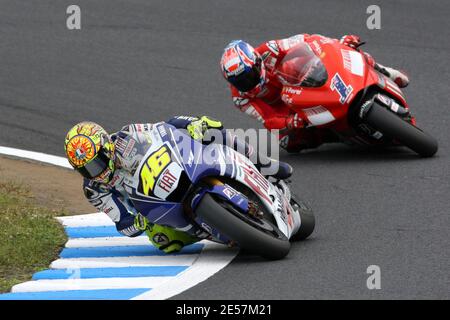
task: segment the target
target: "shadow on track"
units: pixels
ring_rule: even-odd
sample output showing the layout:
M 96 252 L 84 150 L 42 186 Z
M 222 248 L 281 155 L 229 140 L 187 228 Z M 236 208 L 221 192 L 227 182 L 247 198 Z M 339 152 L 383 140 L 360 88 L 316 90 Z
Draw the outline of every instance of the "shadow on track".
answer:
M 390 162 L 413 161 L 432 161 L 433 158 L 426 159 L 421 157 L 409 149 L 402 147 L 352 147 L 336 143 L 323 146 L 316 149 L 310 149 L 297 153 L 280 152 L 280 160 L 292 163 L 302 162 L 302 164 L 344 162 Z
M 260 263 L 265 264 L 278 263 L 287 260 L 294 259 L 295 253 L 293 250 L 297 251 L 301 251 L 303 247 L 308 246 L 316 241 L 321 239 L 312 233 L 311 238 L 299 241 L 291 241 L 291 252 L 284 258 L 280 260 L 273 260 L 273 261 L 265 259 L 260 256 L 254 254 L 244 249 L 240 249 L 239 254 L 233 259 L 233 264 L 258 264 Z

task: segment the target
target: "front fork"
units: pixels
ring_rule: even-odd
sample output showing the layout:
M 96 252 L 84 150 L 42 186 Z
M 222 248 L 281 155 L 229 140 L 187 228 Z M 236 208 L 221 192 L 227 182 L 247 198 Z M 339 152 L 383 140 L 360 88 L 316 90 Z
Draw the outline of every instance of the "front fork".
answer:
M 227 245 L 230 247 L 235 247 L 235 242 L 229 239 L 224 235 L 221 234 L 219 230 L 214 229 L 204 222 L 199 220 L 196 216 L 194 210 L 203 197 L 203 195 L 208 192 L 202 189 L 208 188 L 212 190 L 216 188 L 220 188 L 225 186 L 225 183 L 215 177 L 204 177 L 201 181 L 202 187 L 198 186 L 193 189 L 191 194 L 193 195 L 186 199 L 184 207 L 185 213 L 191 220 L 195 227 L 193 228 L 195 235 L 199 238 Z
M 411 121 L 412 117 L 409 110 L 399 104 L 393 99 L 377 92 L 372 98 L 365 101 L 361 106 L 359 112 L 359 118 L 364 119 L 366 115 L 374 103 L 377 103 L 388 109 L 402 118 L 407 121 Z
M 382 142 L 383 134 L 375 129 L 366 124 L 364 120 L 366 115 L 375 103 L 391 111 L 404 120 L 410 123 L 415 126 L 416 124 L 416 120 L 411 114 L 408 108 L 402 106 L 393 99 L 381 93 L 378 92 L 368 96 L 370 97 L 361 104 L 357 113 L 357 124 L 356 126 L 366 134 L 370 136 L 374 139 Z

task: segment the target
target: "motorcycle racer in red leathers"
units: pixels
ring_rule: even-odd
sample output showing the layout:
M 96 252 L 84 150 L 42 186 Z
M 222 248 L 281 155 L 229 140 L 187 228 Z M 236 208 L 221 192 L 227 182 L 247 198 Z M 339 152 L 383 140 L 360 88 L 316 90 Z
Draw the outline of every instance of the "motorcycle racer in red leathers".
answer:
M 309 121 L 300 114 L 295 112 L 285 105 L 281 96 L 282 85 L 276 75 L 276 70 L 280 67 L 280 63 L 289 50 L 301 42 L 307 42 L 311 39 L 320 37 L 320 35 L 299 34 L 289 38 L 278 40 L 271 40 L 262 44 L 256 48 L 241 40 L 233 41 L 226 46 L 220 62 L 221 70 L 225 79 L 229 82 L 233 101 L 235 107 L 261 122 L 269 130 L 279 129 L 279 136 L 280 146 L 284 148 L 289 152 L 297 152 L 303 149 L 316 147 L 325 142 L 337 142 L 336 137 L 331 135 L 326 131 L 307 126 Z M 360 51 L 364 56 L 369 65 L 390 78 L 401 88 L 406 87 L 409 82 L 408 77 L 402 72 L 375 62 L 371 55 L 357 48 L 363 44 L 358 36 L 352 35 L 345 35 L 340 40 L 334 39 L 347 46 Z

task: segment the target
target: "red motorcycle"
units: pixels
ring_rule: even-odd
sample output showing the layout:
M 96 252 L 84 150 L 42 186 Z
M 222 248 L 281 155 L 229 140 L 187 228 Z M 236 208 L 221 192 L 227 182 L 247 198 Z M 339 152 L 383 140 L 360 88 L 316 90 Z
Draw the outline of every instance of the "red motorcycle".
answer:
M 276 72 L 279 79 L 284 86 L 281 96 L 285 104 L 308 120 L 308 128 L 299 130 L 323 130 L 344 142 L 363 145 L 404 145 L 424 157 L 431 157 L 438 151 L 437 141 L 417 127 L 415 119 L 411 114 L 408 105 L 400 88 L 389 78 L 368 64 L 363 54 L 356 50 L 344 45 L 333 39 L 317 35 L 291 49 L 281 62 Z

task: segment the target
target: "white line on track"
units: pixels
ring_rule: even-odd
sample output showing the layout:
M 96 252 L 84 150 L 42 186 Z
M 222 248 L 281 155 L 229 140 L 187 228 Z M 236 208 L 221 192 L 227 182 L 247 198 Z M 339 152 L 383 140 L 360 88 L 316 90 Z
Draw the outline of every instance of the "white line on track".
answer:
M 238 252 L 238 249 L 231 249 L 219 244 L 209 242 L 205 242 L 205 247 L 202 252 L 192 266 L 185 271 L 175 277 L 171 281 L 166 283 L 162 286 L 155 287 L 150 291 L 142 294 L 132 299 L 133 300 L 162 300 L 167 299 L 184 291 L 204 281 L 220 270 L 227 266 L 231 260 L 235 257 Z
M 183 255 L 175 256 L 171 255 L 161 256 L 141 256 L 119 257 L 93 258 L 81 258 L 59 259 L 55 261 L 51 264 L 51 268 L 58 269 L 94 268 L 107 267 L 124 267 L 147 266 L 179 266 L 192 265 L 198 257 L 198 254 L 194 254 L 190 255 Z
M 57 291 L 80 290 L 120 289 L 133 288 L 152 288 L 157 287 L 173 279 L 173 277 L 137 277 L 133 278 L 105 278 L 83 279 L 68 279 L 46 280 L 29 281 L 16 285 L 12 288 L 11 292 L 34 292 Z
M 113 221 L 105 214 L 92 213 L 90 214 L 84 214 L 80 216 L 72 216 L 58 217 L 57 219 L 66 227 L 81 227 L 104 226 L 114 226 Z
M 148 237 L 146 235 L 132 238 L 122 237 L 115 237 L 93 238 L 70 238 L 66 244 L 66 248 L 96 247 L 121 246 L 149 245 L 151 245 Z
M 0 154 L 18 157 L 55 165 L 61 167 L 73 169 L 66 158 L 42 153 L 13 148 L 0 146 Z

